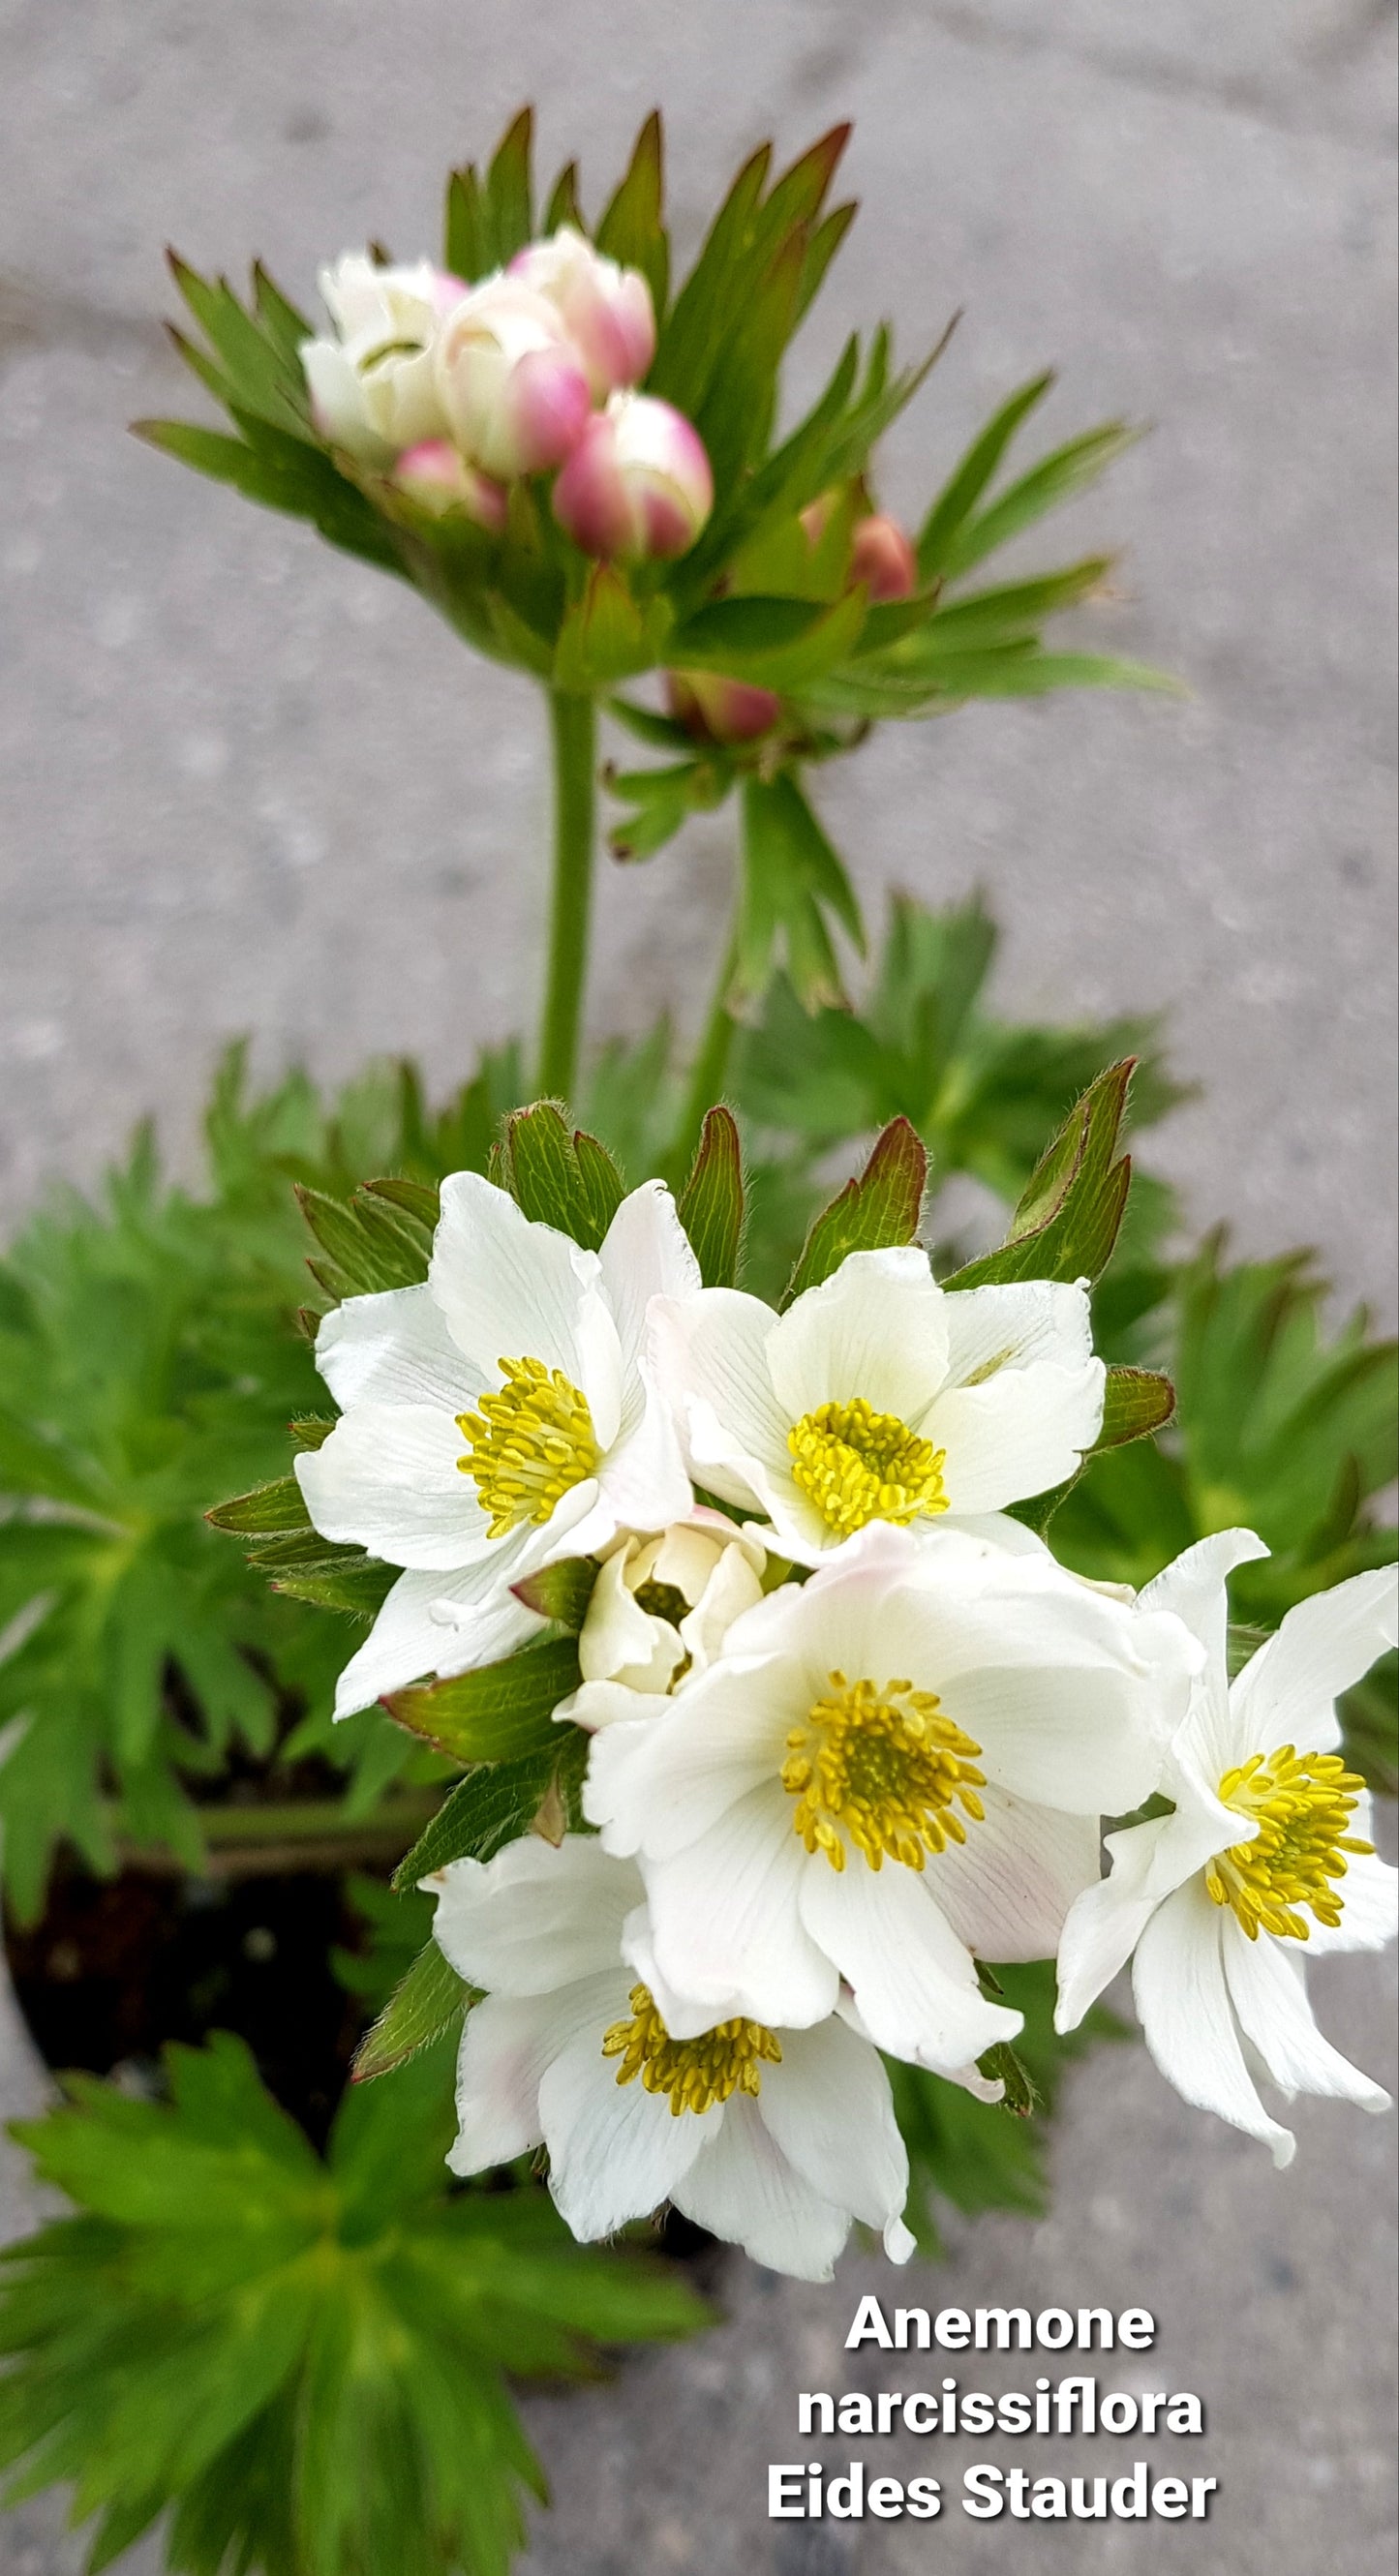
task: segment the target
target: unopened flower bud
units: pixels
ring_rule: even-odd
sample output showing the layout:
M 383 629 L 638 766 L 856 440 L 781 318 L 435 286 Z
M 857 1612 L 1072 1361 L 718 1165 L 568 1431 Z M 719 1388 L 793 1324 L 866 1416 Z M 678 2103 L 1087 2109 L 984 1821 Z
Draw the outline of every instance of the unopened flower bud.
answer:
M 501 481 L 557 467 L 572 451 L 591 413 L 591 397 L 583 364 L 566 337 L 554 306 L 521 281 L 501 274 L 483 282 L 460 299 L 444 323 L 435 345 L 436 384 L 451 433 L 468 460 Z
M 643 395 L 619 393 L 590 421 L 554 486 L 554 510 L 561 526 L 587 554 L 606 558 L 669 559 L 685 553 L 699 535 L 713 507 L 713 480 L 704 446 L 690 423 L 667 403 Z
M 595 400 L 639 381 L 650 365 L 657 340 L 651 288 L 642 273 L 599 254 L 575 227 L 566 224 L 548 238 L 530 244 L 510 263 L 510 273 L 553 305 L 568 338 L 582 362 Z
M 894 519 L 882 514 L 871 514 L 858 521 L 853 532 L 850 572 L 851 583 L 864 585 L 872 602 L 888 602 L 911 597 L 918 585 L 917 557 L 906 533 Z
M 755 740 L 768 732 L 778 720 L 782 702 L 771 690 L 716 674 L 691 671 L 672 671 L 665 674 L 666 695 L 672 715 L 696 738 L 722 744 L 736 744 Z
M 387 465 L 405 448 L 440 434 L 446 425 L 434 376 L 433 347 L 443 316 L 465 293 L 461 282 L 423 261 L 410 266 L 377 266 L 366 253 L 351 253 L 320 273 L 320 290 L 338 336 L 303 342 L 300 353 L 316 424 L 323 436 L 363 463 Z
M 504 488 L 468 464 L 448 439 L 438 439 L 421 442 L 398 457 L 392 476 L 393 482 L 434 516 L 458 510 L 494 535 L 503 531 L 509 502 Z

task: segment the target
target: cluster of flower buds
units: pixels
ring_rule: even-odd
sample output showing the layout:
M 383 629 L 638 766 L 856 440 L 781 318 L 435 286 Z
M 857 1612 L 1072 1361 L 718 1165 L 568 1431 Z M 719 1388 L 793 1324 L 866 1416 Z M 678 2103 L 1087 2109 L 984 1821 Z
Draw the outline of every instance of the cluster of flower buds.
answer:
M 335 335 L 305 342 L 301 356 L 317 425 L 326 438 L 361 465 L 390 476 L 422 506 L 438 514 L 456 509 L 493 532 L 505 524 L 508 486 L 522 476 L 557 474 L 553 505 L 560 526 L 587 554 L 614 560 L 670 559 L 693 546 L 713 507 L 713 484 L 705 448 L 693 427 L 673 406 L 636 390 L 655 356 L 656 326 L 650 287 L 642 274 L 599 254 L 573 226 L 567 225 L 522 250 L 509 266 L 472 285 L 429 264 L 377 265 L 367 254 L 347 254 L 319 280 Z
M 909 599 L 918 589 L 918 559 L 907 533 L 891 515 L 851 508 L 846 492 L 835 490 L 825 494 L 800 514 L 803 531 L 813 554 L 843 520 L 848 530 L 835 578 L 843 589 L 863 588 L 872 604 Z M 783 720 L 781 697 L 768 688 L 709 673 L 679 670 L 665 674 L 669 712 L 697 741 L 738 749 L 772 734 Z M 577 529 L 571 529 L 581 543 L 587 542 Z M 862 486 L 852 498 L 862 498 Z

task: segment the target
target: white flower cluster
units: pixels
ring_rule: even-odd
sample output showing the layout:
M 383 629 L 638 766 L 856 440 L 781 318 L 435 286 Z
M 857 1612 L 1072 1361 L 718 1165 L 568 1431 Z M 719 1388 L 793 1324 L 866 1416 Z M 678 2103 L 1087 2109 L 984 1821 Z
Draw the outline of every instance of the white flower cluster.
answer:
M 1240 1530 L 1202 1541 L 1138 1597 L 1074 1577 L 1007 1508 L 1066 1479 L 1099 1433 L 1105 1388 L 1083 1289 L 1045 1282 L 944 1292 L 917 1247 L 856 1253 L 781 1316 L 742 1292 L 704 1288 L 668 1192 L 652 1182 L 624 1200 L 599 1252 L 584 1251 L 475 1174 L 448 1179 L 427 1284 L 348 1300 L 322 1324 L 317 1358 L 343 1415 L 297 1472 L 315 1526 L 404 1569 L 340 1686 L 341 1715 L 426 1676 L 453 1676 L 509 1654 L 545 1627 L 514 1588 L 552 1562 L 602 1561 L 579 1643 L 582 1684 L 557 1714 L 591 1731 L 583 1810 L 596 1833 L 518 1839 L 487 1864 L 462 1859 L 436 1874 L 437 1939 L 481 1999 L 468 2015 L 460 2062 L 458 2168 L 469 2173 L 545 2144 L 557 2203 L 577 2236 L 597 2239 L 665 2201 L 774 2268 L 824 2279 L 857 2217 L 904 2259 L 908 2168 L 880 2050 L 996 2099 L 982 2062 L 1021 2025 L 977 1965 L 1058 1957 L 1061 2026 L 1072 2027 L 1130 1956 L 1148 2048 L 1183 2095 L 1291 2155 L 1256 2086 L 1338 2094 L 1376 2110 L 1387 2098 L 1320 2038 L 1302 1988 L 1306 1952 L 1380 1946 L 1396 1929 L 1396 1875 L 1372 1854 L 1363 1784 L 1343 1767 L 1334 1703 L 1395 1636 L 1395 1577 L 1368 1573 L 1299 1606 L 1230 1686 L 1225 1578 L 1262 1543 Z M 1102 1876 L 1101 1823 L 1151 1804 L 1158 1812 L 1109 1836 Z
M 599 254 L 568 224 L 520 252 L 509 267 L 471 285 L 429 264 L 383 265 L 362 252 L 345 255 L 319 279 L 335 335 L 305 342 L 300 355 L 321 434 L 358 463 L 387 474 L 434 513 L 456 508 L 496 533 L 507 525 L 509 484 L 521 476 L 557 472 L 552 506 L 567 534 L 594 556 L 664 559 L 690 548 L 713 507 L 709 460 L 695 429 L 673 406 L 635 391 L 655 355 L 656 324 L 647 278 Z

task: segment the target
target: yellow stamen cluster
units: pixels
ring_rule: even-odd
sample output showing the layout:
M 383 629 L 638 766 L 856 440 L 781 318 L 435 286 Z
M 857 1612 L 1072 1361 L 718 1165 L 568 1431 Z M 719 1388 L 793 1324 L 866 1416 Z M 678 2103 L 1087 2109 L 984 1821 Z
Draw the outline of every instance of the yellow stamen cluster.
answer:
M 728 2020 L 698 2038 L 682 2041 L 671 2040 L 648 1987 L 639 1983 L 630 1991 L 631 2018 L 611 2026 L 601 2043 L 604 2057 L 622 2059 L 616 2080 L 620 2087 L 640 2076 L 645 2091 L 668 2096 L 673 2116 L 688 2112 L 700 2113 L 740 2092 L 756 2098 L 760 2092 L 762 2064 L 781 2062 L 782 2050 L 776 2035 L 761 2024 L 743 2019 Z
M 905 1526 L 921 1515 L 939 1513 L 947 1508 L 941 1472 L 946 1454 L 915 1433 L 896 1415 L 876 1413 L 862 1397 L 846 1403 L 828 1401 L 805 1415 L 787 1435 L 795 1482 L 817 1508 L 828 1526 L 842 1538 L 879 1519 Z
M 813 1704 L 806 1721 L 789 1732 L 781 1783 L 797 1800 L 793 1827 L 810 1854 L 822 1850 L 834 1868 L 844 1870 L 849 1840 L 877 1872 L 886 1856 L 921 1871 L 928 1852 L 941 1853 L 948 1841 L 965 1842 L 964 1816 L 980 1821 L 985 1811 L 976 1793 L 986 1780 L 973 1763 L 982 1748 L 943 1714 L 936 1694 L 918 1691 L 906 1680 L 848 1682 L 843 1672 L 829 1674 L 830 1696 Z
M 595 1473 L 601 1457 L 587 1397 L 558 1370 L 533 1357 L 499 1360 L 504 1385 L 481 1396 L 478 1411 L 457 1416 L 457 1426 L 468 1443 L 468 1454 L 457 1461 L 461 1471 L 473 1477 L 493 1540 L 523 1521 L 545 1524 L 564 1494 Z
M 1299 1909 L 1306 1907 L 1321 1925 L 1334 1929 L 1341 1920 L 1344 1899 L 1332 1883 L 1347 1874 L 1347 1854 L 1368 1855 L 1374 1846 L 1348 1835 L 1345 1829 L 1365 1784 L 1336 1754 L 1298 1754 L 1291 1744 L 1269 1755 L 1257 1754 L 1221 1777 L 1218 1793 L 1222 1802 L 1258 1823 L 1257 1836 L 1217 1855 L 1206 1872 L 1206 1888 L 1216 1904 L 1231 1907 L 1249 1939 L 1256 1940 L 1261 1929 L 1278 1937 L 1307 1940 L 1310 1928 Z

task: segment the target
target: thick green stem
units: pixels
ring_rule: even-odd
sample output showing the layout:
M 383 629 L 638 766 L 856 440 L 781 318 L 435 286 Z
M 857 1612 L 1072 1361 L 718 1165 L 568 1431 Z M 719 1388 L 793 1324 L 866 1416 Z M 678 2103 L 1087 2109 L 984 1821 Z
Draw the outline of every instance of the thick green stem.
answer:
M 736 1025 L 727 1002 L 737 965 L 737 932 L 733 931 L 726 942 L 718 979 L 689 1077 L 684 1104 L 670 1156 L 671 1174 L 677 1189 L 683 1182 L 707 1112 L 722 1095 Z
M 596 708 L 592 697 L 549 692 L 554 775 L 554 863 L 548 963 L 538 1070 L 539 1093 L 571 1101 L 576 1076 L 588 953 L 595 833 L 596 781 Z

